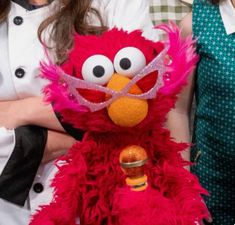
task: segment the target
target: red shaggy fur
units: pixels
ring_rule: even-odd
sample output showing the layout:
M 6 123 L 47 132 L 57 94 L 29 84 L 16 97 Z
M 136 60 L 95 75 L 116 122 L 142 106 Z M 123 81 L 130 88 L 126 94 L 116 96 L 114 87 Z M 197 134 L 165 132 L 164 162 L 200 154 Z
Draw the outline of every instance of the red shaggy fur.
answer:
M 31 225 L 76 225 L 75 220 L 79 216 L 81 225 L 194 225 L 196 221 L 200 221 L 207 216 L 207 211 L 200 195 L 207 193 L 199 184 L 197 178 L 183 168 L 184 163 L 179 155 L 188 145 L 183 143 L 179 144 L 173 141 L 170 137 L 169 131 L 163 128 L 167 113 L 174 106 L 177 95 L 186 82 L 187 75 L 194 65 L 197 59 L 192 49 L 192 42 L 190 38 L 184 41 L 180 39 L 178 30 L 173 24 L 171 28 L 165 26 L 161 27 L 168 32 L 170 45 L 169 53 L 173 59 L 171 67 L 171 79 L 157 94 L 156 99 L 148 100 L 149 112 L 146 118 L 138 125 L 133 128 L 117 127 L 108 117 L 105 109 L 93 113 L 79 110 L 75 110 L 75 106 L 59 88 L 52 67 L 43 67 L 44 75 L 53 81 L 47 90 L 48 98 L 55 103 L 55 107 L 61 114 L 65 120 L 71 123 L 77 128 L 87 130 L 82 142 L 78 142 L 72 147 L 67 155 L 61 158 L 66 163 L 59 167 L 59 171 L 53 181 L 52 185 L 55 189 L 54 199 L 50 205 L 44 206 L 33 218 Z M 120 30 L 114 29 L 99 37 L 87 36 L 77 36 L 74 49 L 70 54 L 69 60 L 63 67 L 66 72 L 76 71 L 75 75 L 81 78 L 81 66 L 85 59 L 93 54 L 104 54 L 112 60 L 117 51 L 121 48 L 128 46 L 135 46 L 144 52 L 148 63 L 161 50 L 162 44 L 145 40 L 141 35 L 141 31 L 135 31 L 129 34 Z M 149 159 L 146 168 L 146 173 L 148 177 L 148 187 L 145 191 L 135 192 L 126 187 L 125 178 L 119 163 L 119 154 L 124 147 L 135 144 L 139 145 L 146 149 Z M 149 87 L 149 83 L 146 79 L 142 84 L 142 89 Z

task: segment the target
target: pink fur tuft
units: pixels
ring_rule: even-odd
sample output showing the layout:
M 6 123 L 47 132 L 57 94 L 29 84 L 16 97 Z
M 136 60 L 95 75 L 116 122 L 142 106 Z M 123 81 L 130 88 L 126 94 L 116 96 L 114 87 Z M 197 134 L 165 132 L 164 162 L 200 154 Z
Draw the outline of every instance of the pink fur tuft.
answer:
M 45 96 L 45 101 L 54 103 L 53 107 L 54 107 L 55 111 L 59 112 L 63 110 L 70 109 L 75 111 L 86 112 L 89 110 L 85 107 L 80 105 L 70 97 L 70 95 L 67 90 L 66 85 L 65 85 L 61 82 L 59 74 L 61 73 L 61 69 L 57 66 L 51 63 L 47 64 L 45 62 L 40 64 L 41 66 L 41 77 L 42 77 L 51 81 L 51 83 L 45 87 L 43 91 Z
M 185 38 L 181 37 L 179 28 L 171 21 L 170 26 L 163 24 L 156 27 L 163 30 L 168 34 L 168 39 L 166 43 L 169 47 L 168 53 L 172 63 L 170 63 L 168 67 L 168 71 L 165 78 L 165 84 L 161 91 L 165 94 L 172 92 L 175 89 L 181 87 L 186 84 L 187 78 L 194 68 L 198 60 L 198 56 L 195 52 L 195 47 L 194 49 L 195 42 L 192 38 L 192 35 Z

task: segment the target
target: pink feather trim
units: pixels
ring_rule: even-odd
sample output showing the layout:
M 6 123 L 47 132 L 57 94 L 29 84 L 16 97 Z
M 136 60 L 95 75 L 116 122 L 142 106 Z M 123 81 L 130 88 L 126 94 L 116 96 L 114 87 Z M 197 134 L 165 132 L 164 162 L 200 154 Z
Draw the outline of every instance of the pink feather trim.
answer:
M 168 71 L 165 78 L 165 85 L 160 91 L 166 94 L 174 91 L 174 89 L 181 87 L 187 83 L 187 78 L 195 67 L 198 60 L 198 56 L 195 52 L 195 40 L 193 40 L 191 35 L 187 36 L 186 38 L 182 38 L 180 34 L 179 28 L 171 21 L 170 26 L 163 24 L 156 27 L 163 30 L 167 33 L 168 37 L 166 44 L 170 46 L 168 53 L 171 60 L 171 62 L 168 67 Z

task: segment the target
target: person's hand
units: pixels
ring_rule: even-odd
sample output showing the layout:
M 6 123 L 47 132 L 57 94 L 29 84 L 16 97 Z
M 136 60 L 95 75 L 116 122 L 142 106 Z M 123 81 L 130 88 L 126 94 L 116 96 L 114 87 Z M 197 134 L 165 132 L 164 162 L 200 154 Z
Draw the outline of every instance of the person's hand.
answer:
M 18 107 L 17 101 L 0 101 L 0 126 L 4 127 L 8 129 L 12 129 L 22 125 L 20 119 L 20 113 L 21 109 L 19 108 Z
M 35 125 L 47 128 L 52 130 L 65 131 L 61 125 L 56 117 L 52 107 L 49 103 L 45 103 L 41 97 L 30 97 L 28 98 L 11 101 L 0 101 L 0 126 L 10 129 L 16 128 L 20 126 L 29 125 Z
M 45 148 L 43 159 L 42 161 L 44 162 L 44 163 L 57 158 L 58 157 L 66 153 L 68 149 L 72 147 L 72 146 L 76 141 L 74 138 L 66 134 L 54 131 L 48 130 L 48 135 L 47 142 Z

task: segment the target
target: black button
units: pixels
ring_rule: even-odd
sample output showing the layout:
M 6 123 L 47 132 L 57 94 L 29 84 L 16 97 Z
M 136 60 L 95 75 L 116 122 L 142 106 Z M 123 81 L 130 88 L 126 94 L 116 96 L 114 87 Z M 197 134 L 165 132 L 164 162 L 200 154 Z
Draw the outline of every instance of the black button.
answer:
M 20 68 L 19 68 L 15 70 L 15 76 L 19 78 L 20 78 L 24 77 L 25 73 L 24 69 Z
M 35 183 L 33 187 L 33 190 L 37 193 L 41 193 L 43 190 L 44 189 L 42 184 L 40 183 Z
M 13 20 L 14 24 L 17 25 L 21 25 L 23 22 L 23 18 L 19 16 L 16 16 Z

